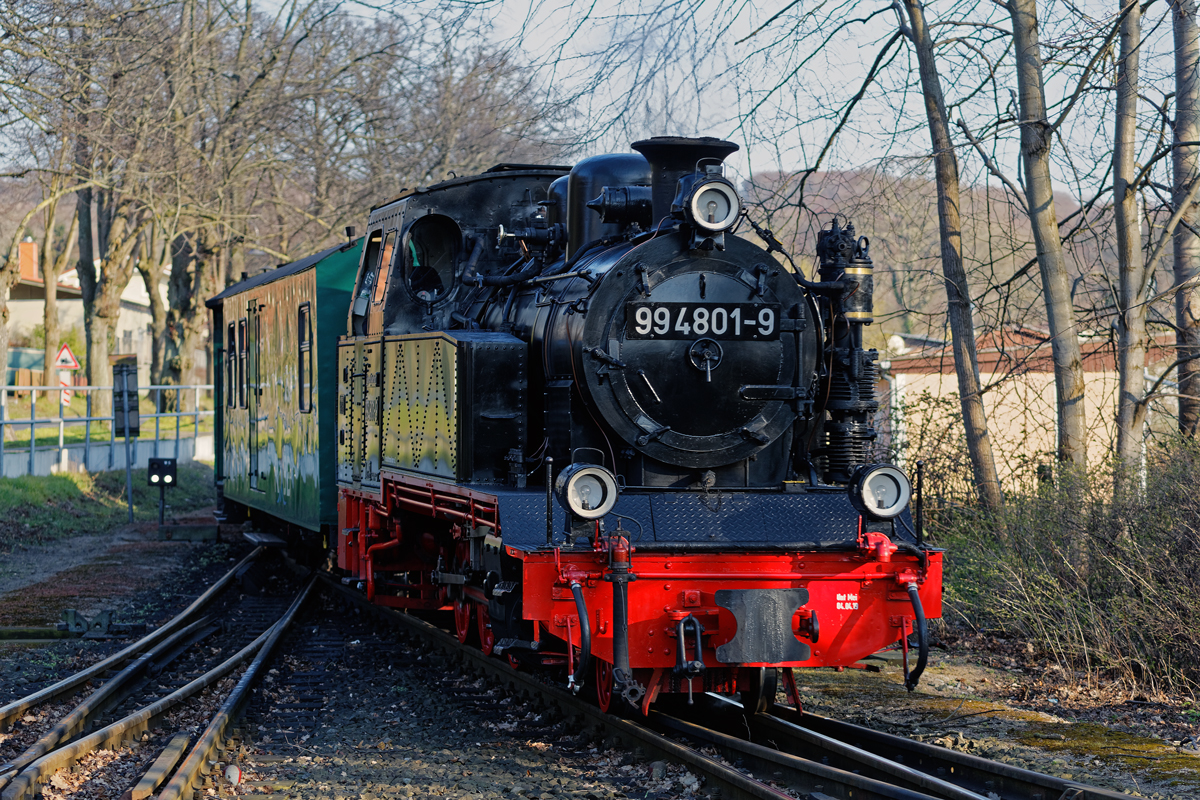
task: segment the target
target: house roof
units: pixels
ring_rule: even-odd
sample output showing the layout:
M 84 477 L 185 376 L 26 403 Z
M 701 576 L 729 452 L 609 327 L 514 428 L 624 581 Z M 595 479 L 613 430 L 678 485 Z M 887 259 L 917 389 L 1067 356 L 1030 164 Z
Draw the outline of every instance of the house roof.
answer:
M 1048 330 L 1025 326 L 1009 326 L 1001 329 L 987 332 L 975 338 L 980 373 L 1053 373 L 1052 338 Z M 891 374 L 954 374 L 955 368 L 952 342 L 945 342 L 891 357 L 889 367 Z M 1085 372 L 1116 372 L 1117 344 L 1110 331 L 1079 334 Z M 1173 361 L 1175 340 L 1172 333 L 1159 334 L 1149 345 L 1146 360 L 1147 365 Z

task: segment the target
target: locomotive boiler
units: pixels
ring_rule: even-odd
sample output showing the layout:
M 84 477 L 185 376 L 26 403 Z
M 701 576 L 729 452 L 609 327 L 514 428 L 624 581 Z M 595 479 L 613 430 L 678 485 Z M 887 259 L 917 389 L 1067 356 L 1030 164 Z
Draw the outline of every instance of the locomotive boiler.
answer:
M 337 453 L 318 490 L 336 500 L 337 515 L 314 526 L 332 538 L 338 568 L 376 604 L 415 610 L 452 609 L 457 635 L 513 662 L 563 666 L 569 686 L 593 688 L 603 709 L 620 700 L 645 710 L 663 693 L 738 692 L 756 709 L 773 699 L 777 673 L 794 694 L 793 667 L 846 666 L 917 633 L 922 655 L 907 681 L 914 686 L 924 662 L 926 617 L 941 616 L 941 556 L 912 530 L 909 481 L 898 468 L 872 460 L 877 354 L 863 347 L 863 327 L 872 322 L 872 266 L 867 239 L 838 217 L 817 237 L 818 275 L 806 280 L 771 234 L 749 221 L 722 163 L 738 146 L 711 138 L 658 137 L 633 144 L 634 152 L 588 158 L 571 167 L 509 164 L 406 193 L 371 210 L 342 337 L 317 344 L 326 355 L 311 377 L 337 398 L 320 411 L 336 431 L 319 446 Z M 285 488 L 270 501 L 245 493 L 225 500 L 265 513 L 289 499 Z M 222 300 L 236 315 L 240 290 L 234 286 Z M 280 366 L 283 386 L 304 371 Z M 738 230 L 753 226 L 763 247 Z

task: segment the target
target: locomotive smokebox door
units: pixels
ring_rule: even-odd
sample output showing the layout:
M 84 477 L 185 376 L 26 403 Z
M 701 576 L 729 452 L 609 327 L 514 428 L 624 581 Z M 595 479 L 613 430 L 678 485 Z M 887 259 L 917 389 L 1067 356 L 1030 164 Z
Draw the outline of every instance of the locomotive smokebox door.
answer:
M 793 635 L 791 620 L 796 611 L 809 602 L 809 593 L 805 588 L 786 589 L 718 590 L 715 594 L 715 604 L 732 612 L 737 622 L 737 630 L 733 639 L 716 649 L 717 659 L 724 663 L 771 663 L 805 661 L 811 657 L 811 648 Z
M 701 255 L 682 249 L 678 240 L 666 237 L 640 245 L 613 267 L 591 297 L 574 368 L 599 416 L 625 441 L 650 458 L 690 469 L 711 469 L 743 460 L 773 443 L 793 426 L 817 365 L 820 344 L 814 311 L 792 276 L 764 261 L 760 249 L 740 240 L 730 239 L 725 250 Z M 745 389 L 776 389 L 770 396 Z

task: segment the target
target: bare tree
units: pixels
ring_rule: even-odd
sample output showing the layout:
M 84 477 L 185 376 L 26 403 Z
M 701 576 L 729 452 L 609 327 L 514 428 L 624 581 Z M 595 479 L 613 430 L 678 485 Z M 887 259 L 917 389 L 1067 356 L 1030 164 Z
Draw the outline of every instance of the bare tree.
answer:
M 64 235 L 58 236 L 56 222 L 58 201 L 46 207 L 44 231 L 40 256 L 45 300 L 43 313 L 44 345 L 43 368 L 46 386 L 57 386 L 58 382 L 53 378 L 59 345 L 60 334 L 57 301 L 57 288 L 58 280 L 65 270 L 73 252 L 77 231 L 78 217 L 72 213 L 70 224 Z M 52 196 L 59 190 L 64 179 L 59 175 L 49 183 Z
M 905 32 L 912 42 L 917 53 L 922 90 L 932 144 L 937 192 L 941 258 L 961 407 L 967 446 L 980 499 L 987 510 L 998 511 L 1004 503 L 992 448 L 983 401 L 968 280 L 963 265 L 959 175 L 940 78 L 935 61 L 934 46 L 920 0 L 904 0 L 909 23 Z
M 504 153 L 534 153 L 550 128 L 534 97 L 528 74 L 507 51 L 487 44 L 476 27 L 444 25 L 436 15 L 361 20 L 342 7 L 340 0 L 289 0 L 268 10 L 212 0 L 174 0 L 146 6 L 134 0 L 34 0 L 0 23 L 10 54 L 0 59 L 0 90 L 8 101 L 7 122 L 62 136 L 69 156 L 62 178 L 76 195 L 78 270 L 84 302 L 90 383 L 107 384 L 109 342 L 119 315 L 121 294 L 137 268 L 150 293 L 155 343 L 154 380 L 188 383 L 195 353 L 203 344 L 208 317 L 202 301 L 244 273 L 289 260 L 330 242 L 369 205 L 404 188 L 505 160 Z M 161 271 L 168 264 L 167 303 L 161 303 Z M 54 172 L 45 158 L 27 168 Z
M 1182 214 L 1174 234 L 1173 244 L 1175 284 L 1182 288 L 1175 294 L 1179 382 L 1179 428 L 1184 435 L 1195 436 L 1200 430 L 1200 287 L 1196 284 L 1200 273 L 1200 217 L 1196 200 L 1195 186 L 1200 177 L 1200 31 L 1200 7 L 1195 0 L 1172 0 L 1170 5 L 1174 32 L 1175 114 L 1173 137 L 1173 169 L 1172 192 L 1175 209 Z
M 1046 312 L 1050 330 L 1058 409 L 1058 457 L 1080 475 L 1087 469 L 1087 433 L 1084 400 L 1084 378 L 1083 361 L 1071 298 L 1071 281 L 1059 234 L 1050 156 L 1054 126 L 1048 117 L 1036 0 L 1008 0 L 1007 7 L 1012 21 L 1021 131 L 1021 156 L 1024 175 L 1024 192 L 1036 246 Z
M 1121 23 L 1113 162 L 1113 193 L 1119 277 L 1119 292 L 1117 313 L 1119 377 L 1117 419 L 1117 488 L 1140 462 L 1146 411 L 1144 369 L 1146 361 L 1147 307 L 1142 291 L 1146 269 L 1143 258 L 1141 217 L 1139 213 L 1136 181 L 1137 115 L 1141 37 L 1141 11 L 1138 0 L 1129 0 L 1122 10 L 1124 17 Z

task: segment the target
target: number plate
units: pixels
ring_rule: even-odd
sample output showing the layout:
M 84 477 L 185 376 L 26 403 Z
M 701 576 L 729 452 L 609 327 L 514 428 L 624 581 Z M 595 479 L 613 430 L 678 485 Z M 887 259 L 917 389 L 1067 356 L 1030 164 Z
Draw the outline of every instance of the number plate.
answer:
M 780 304 L 762 303 L 723 303 L 719 304 L 664 302 L 638 302 L 628 304 L 626 334 L 627 339 L 680 339 L 693 340 L 705 337 L 720 340 L 740 340 L 771 341 L 779 339 Z

